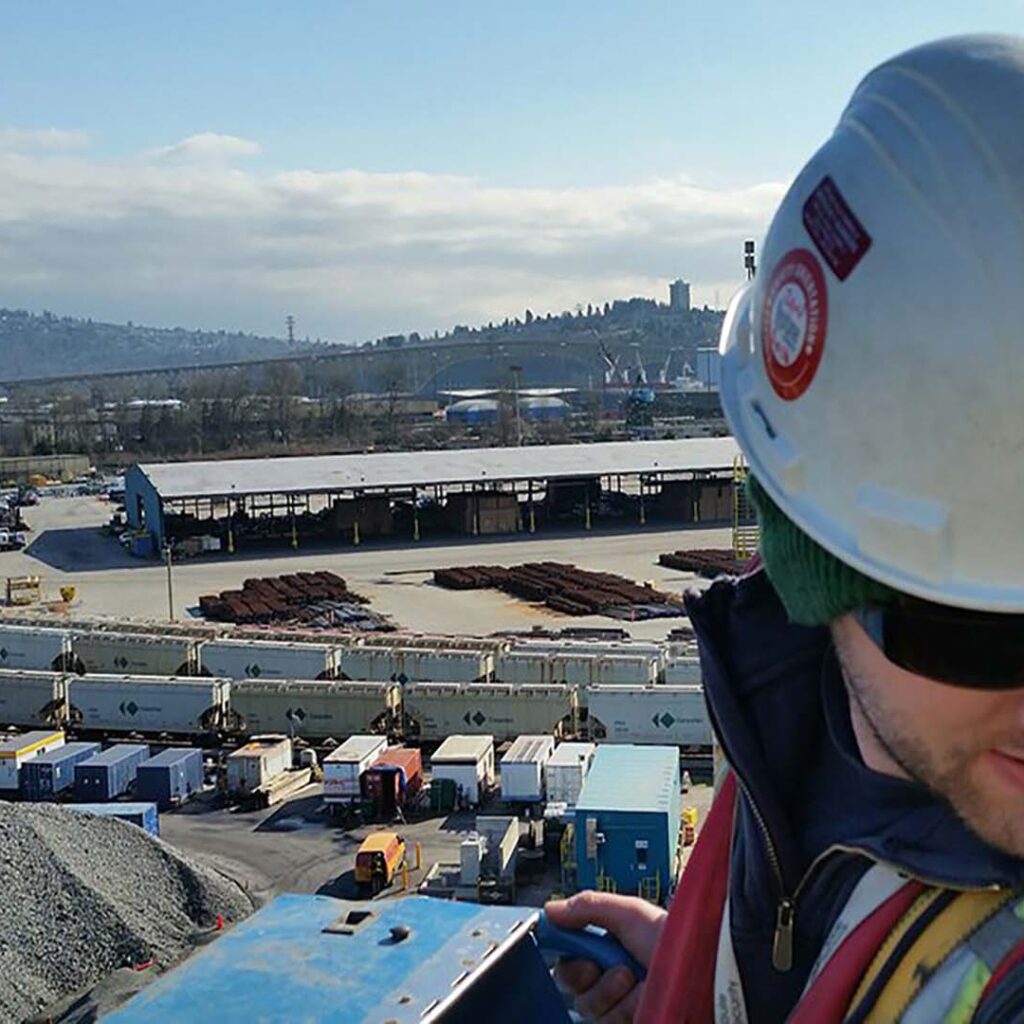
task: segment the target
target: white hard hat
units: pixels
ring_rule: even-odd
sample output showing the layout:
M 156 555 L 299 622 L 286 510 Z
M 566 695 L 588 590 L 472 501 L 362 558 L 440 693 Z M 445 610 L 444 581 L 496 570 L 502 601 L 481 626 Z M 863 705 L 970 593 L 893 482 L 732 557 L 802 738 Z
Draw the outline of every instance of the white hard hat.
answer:
M 757 479 L 789 518 L 841 561 L 904 593 L 959 607 L 1024 613 L 1024 39 L 973 35 L 941 41 L 904 53 L 871 72 L 857 89 L 834 133 L 799 175 L 783 201 L 764 241 L 757 278 L 734 298 L 723 325 L 721 391 L 725 413 Z

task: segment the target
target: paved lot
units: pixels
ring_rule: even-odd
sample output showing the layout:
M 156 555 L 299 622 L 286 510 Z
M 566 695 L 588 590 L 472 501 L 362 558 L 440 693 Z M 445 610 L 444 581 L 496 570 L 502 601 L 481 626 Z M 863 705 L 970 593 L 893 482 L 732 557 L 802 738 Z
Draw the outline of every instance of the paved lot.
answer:
M 534 534 L 509 538 L 448 540 L 443 543 L 365 544 L 360 547 L 271 552 L 255 558 L 245 554 L 199 559 L 175 566 L 173 576 L 175 615 L 185 618 L 201 594 L 238 587 L 246 577 L 329 568 L 346 578 L 354 589 L 371 599 L 373 608 L 410 630 L 484 635 L 501 629 L 527 629 L 532 626 L 623 625 L 637 638 L 661 638 L 681 620 L 668 619 L 624 624 L 602 617 L 569 618 L 492 591 L 452 592 L 432 585 L 432 569 L 453 565 L 504 564 L 544 560 L 571 562 L 587 569 L 614 572 L 677 593 L 694 582 L 688 575 L 658 566 L 659 553 L 689 547 L 726 547 L 732 542 L 729 529 L 698 530 L 682 528 L 667 530 L 655 525 L 628 530 Z M 145 618 L 167 618 L 167 572 L 157 563 L 129 558 L 115 541 L 98 533 L 111 512 L 108 504 L 91 497 L 47 499 L 25 513 L 33 531 L 26 551 L 0 553 L 0 576 L 35 574 L 41 576 L 48 594 L 55 598 L 60 584 L 73 583 L 79 591 L 78 613 Z

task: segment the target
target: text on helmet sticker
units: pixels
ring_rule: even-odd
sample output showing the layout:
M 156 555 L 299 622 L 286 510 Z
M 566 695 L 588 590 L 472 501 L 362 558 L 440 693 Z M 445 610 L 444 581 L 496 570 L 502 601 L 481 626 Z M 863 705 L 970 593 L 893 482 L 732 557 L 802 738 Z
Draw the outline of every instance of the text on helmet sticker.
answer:
M 762 312 L 761 329 L 763 356 L 767 374 L 774 390 L 783 400 L 790 401 L 799 398 L 809 387 L 815 375 L 823 353 L 827 326 L 827 294 L 824 276 L 820 263 L 813 253 L 806 249 L 798 248 L 787 252 L 772 271 Z
M 804 204 L 802 214 L 803 224 L 821 254 L 840 281 L 845 281 L 871 246 L 872 239 L 851 209 L 831 177 L 826 176 L 813 191 Z

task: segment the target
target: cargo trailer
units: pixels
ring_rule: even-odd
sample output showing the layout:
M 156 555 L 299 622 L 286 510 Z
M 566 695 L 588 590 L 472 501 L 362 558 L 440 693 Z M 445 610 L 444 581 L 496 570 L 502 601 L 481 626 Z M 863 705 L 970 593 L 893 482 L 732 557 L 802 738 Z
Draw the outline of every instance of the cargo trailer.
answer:
M 408 683 L 402 690 L 403 708 L 408 734 L 422 741 L 439 740 L 456 733 L 492 735 L 499 740 L 513 739 L 519 735 L 549 733 L 556 736 L 572 736 L 578 733 L 578 696 L 576 687 L 563 684 L 514 686 L 496 683 L 474 684 Z
M 386 737 L 378 735 L 352 735 L 346 741 L 325 757 L 322 763 L 324 795 L 327 804 L 350 803 L 358 800 L 361 795 L 360 781 L 363 774 L 387 747 Z
M 90 758 L 100 750 L 100 744 L 89 742 L 74 742 L 44 753 L 24 763 L 21 768 L 19 790 L 22 799 L 30 801 L 50 800 L 73 787 L 75 779 L 74 769 L 76 765 Z
M 244 746 L 233 752 L 227 757 L 227 780 L 229 793 L 237 797 L 243 797 L 251 795 L 291 768 L 293 760 L 291 740 L 287 736 L 275 735 L 253 736 Z
M 20 670 L 63 671 L 71 668 L 71 635 L 68 630 L 43 627 L 5 625 L 0 625 L 0 669 Z
M 495 758 L 493 737 L 488 735 L 451 735 L 438 748 L 431 757 L 431 771 L 432 781 L 450 780 L 456 785 L 460 798 L 460 803 L 471 806 L 478 805 L 487 791 L 493 787 L 495 779 Z
M 158 678 L 150 676 L 88 675 L 68 677 L 68 701 L 71 720 L 81 729 L 105 732 L 160 733 L 195 736 L 214 733 L 231 725 L 230 699 L 231 681 L 224 679 L 181 677 Z
M 138 766 L 149 758 L 149 747 L 143 744 L 115 744 L 74 766 L 74 778 L 75 800 L 86 802 L 101 802 L 110 801 L 126 793 L 134 786 Z
M 65 746 L 65 733 L 60 730 L 36 730 L 0 741 L 0 792 L 7 793 L 19 790 L 20 769 L 27 762 L 43 754 Z
M 597 889 L 638 896 L 665 906 L 672 894 L 676 878 L 681 812 L 679 757 L 676 747 L 604 745 L 599 746 L 576 806 L 574 829 L 576 852 L 576 885 L 578 889 Z
M 0 670 L 0 724 L 18 726 L 57 726 L 65 723 L 67 715 L 65 674 L 57 672 L 25 670 Z
M 365 800 L 373 801 L 375 817 L 390 820 L 398 809 L 408 804 L 422 788 L 423 780 L 422 754 L 419 749 L 397 746 L 384 750 L 364 773 L 361 782 L 361 792 Z
M 662 684 L 648 687 L 628 686 L 598 686 L 587 688 L 589 738 L 615 743 L 670 744 L 688 748 L 709 749 L 712 741 L 711 728 L 702 686 Z
M 324 644 L 241 639 L 212 639 L 203 645 L 200 654 L 203 674 L 236 680 L 250 679 L 263 680 L 311 680 L 337 678 L 339 670 L 339 653 L 335 646 Z
M 399 684 L 388 682 L 321 681 L 314 680 L 271 681 L 247 679 L 232 683 L 231 707 L 246 732 L 279 732 L 303 738 L 329 738 L 377 731 L 386 732 L 396 725 L 400 717 L 401 689 Z
M 549 735 L 524 735 L 518 737 L 500 761 L 501 792 L 503 801 L 517 803 L 531 803 L 543 801 L 545 795 L 544 786 L 544 768 L 555 750 L 555 739 Z
M 202 751 L 194 748 L 168 748 L 139 766 L 137 773 L 136 796 L 142 801 L 155 803 L 161 811 L 186 801 L 203 787 L 203 770 Z
M 74 633 L 72 639 L 73 654 L 85 673 L 162 676 L 191 676 L 199 674 L 199 650 L 201 642 L 192 637 L 160 634 L 141 634 L 122 632 L 87 631 Z
M 585 742 L 567 742 L 559 744 L 545 766 L 545 788 L 548 802 L 564 804 L 568 807 L 575 806 L 597 749 L 595 743 Z
M 68 810 L 93 816 L 115 818 L 136 825 L 152 836 L 156 837 L 160 835 L 158 810 L 156 804 L 149 802 L 113 802 L 111 803 L 77 803 L 65 805 Z

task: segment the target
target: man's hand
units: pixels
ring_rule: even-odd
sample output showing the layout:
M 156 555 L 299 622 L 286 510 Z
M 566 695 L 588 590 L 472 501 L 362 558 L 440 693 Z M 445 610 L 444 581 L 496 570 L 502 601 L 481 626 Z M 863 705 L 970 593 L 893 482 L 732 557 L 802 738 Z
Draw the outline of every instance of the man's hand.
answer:
M 590 923 L 605 928 L 646 968 L 650 965 L 667 912 L 639 898 L 585 891 L 563 901 L 549 902 L 544 908 L 552 924 L 567 929 L 581 929 Z M 623 965 L 603 973 L 594 962 L 586 960 L 562 961 L 556 969 L 557 978 L 576 996 L 576 1008 L 582 1014 L 603 1024 L 632 1024 L 643 990 L 643 983 L 638 984 L 632 972 Z

